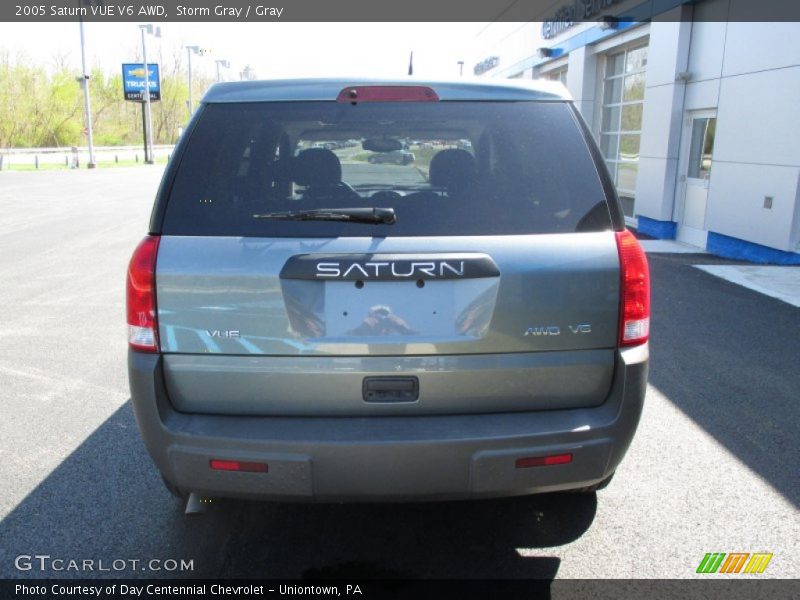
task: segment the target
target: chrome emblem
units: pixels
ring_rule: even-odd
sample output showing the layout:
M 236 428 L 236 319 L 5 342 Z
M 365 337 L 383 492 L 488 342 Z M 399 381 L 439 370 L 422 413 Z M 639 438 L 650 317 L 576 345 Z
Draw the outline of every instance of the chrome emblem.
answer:
M 538 326 L 530 327 L 525 331 L 524 336 L 557 336 L 561 334 L 561 330 L 559 326 L 553 325 L 548 326 Z M 569 331 L 573 334 L 588 334 L 592 332 L 591 324 L 585 324 L 572 325 L 568 325 Z
M 240 330 L 205 330 L 205 332 L 209 337 L 214 338 L 240 338 Z

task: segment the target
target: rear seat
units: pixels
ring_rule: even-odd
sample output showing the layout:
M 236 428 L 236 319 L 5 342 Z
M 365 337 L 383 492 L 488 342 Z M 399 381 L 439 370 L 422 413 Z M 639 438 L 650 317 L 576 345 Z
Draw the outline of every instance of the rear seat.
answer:
M 339 158 L 331 150 L 322 148 L 312 148 L 301 151 L 292 161 L 292 178 L 295 183 L 304 187 L 303 200 L 311 200 L 319 198 L 344 197 L 358 198 L 358 194 L 349 186 L 341 180 L 342 176 L 342 170 Z
M 460 194 L 474 184 L 477 178 L 476 163 L 471 153 L 462 149 L 445 149 L 434 155 L 430 163 L 429 180 L 431 186 L 445 188 L 449 196 Z

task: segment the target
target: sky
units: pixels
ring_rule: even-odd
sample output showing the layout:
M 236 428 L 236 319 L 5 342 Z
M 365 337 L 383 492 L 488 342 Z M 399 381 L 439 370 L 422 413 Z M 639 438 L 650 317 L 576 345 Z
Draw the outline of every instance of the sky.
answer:
M 472 66 L 480 58 L 475 55 L 477 37 L 487 24 L 479 23 L 169 23 L 160 25 L 162 38 L 147 37 L 148 58 L 151 63 L 160 46 L 165 57 L 180 51 L 185 62 L 185 45 L 197 45 L 211 50 L 206 56 L 193 56 L 192 66 L 195 71 L 210 77 L 216 77 L 216 60 L 229 60 L 232 68 L 222 71 L 223 79 L 237 79 L 245 65 L 250 65 L 259 78 L 355 75 L 392 77 L 407 75 L 410 51 L 414 51 L 414 74 L 424 77 L 453 77 L 459 74 L 458 61 L 465 60 L 464 75 L 470 73 Z M 54 68 L 57 56 L 71 68 L 80 71 L 80 37 L 78 23 L 0 23 L 0 51 L 8 51 L 12 57 L 23 56 L 42 66 Z M 119 72 L 122 62 L 132 62 L 141 51 L 141 35 L 136 23 L 85 23 L 87 69 L 99 67 L 110 73 Z

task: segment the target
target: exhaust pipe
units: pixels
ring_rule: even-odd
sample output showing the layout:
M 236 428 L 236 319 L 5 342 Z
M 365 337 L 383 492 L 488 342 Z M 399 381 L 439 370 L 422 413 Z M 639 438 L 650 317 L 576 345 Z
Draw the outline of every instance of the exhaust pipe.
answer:
M 202 515 L 206 514 L 214 499 L 201 496 L 194 492 L 191 492 L 188 499 L 185 510 L 185 515 Z

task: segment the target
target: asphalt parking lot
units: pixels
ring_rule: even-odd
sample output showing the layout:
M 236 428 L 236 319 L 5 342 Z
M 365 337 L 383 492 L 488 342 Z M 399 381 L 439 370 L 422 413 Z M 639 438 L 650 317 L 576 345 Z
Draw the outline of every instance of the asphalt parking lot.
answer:
M 457 503 L 386 505 L 281 505 L 221 500 L 203 517 L 184 517 L 182 506 L 166 492 L 140 440 L 128 398 L 124 312 L 124 278 L 130 252 L 144 234 L 160 172 L 158 167 L 40 173 L 0 173 L 0 407 L 0 482 L 0 577 L 174 576 L 185 577 L 312 577 L 689 578 L 707 552 L 771 552 L 774 556 L 763 577 L 800 577 L 800 446 L 797 441 L 800 410 L 800 309 L 712 276 L 690 265 L 726 263 L 709 255 L 651 255 L 653 310 L 650 383 L 643 417 L 636 439 L 610 487 L 596 494 Z M 119 572 L 54 572 L 50 569 L 18 570 L 15 557 L 37 554 L 70 560 L 192 560 L 193 570 L 182 572 L 127 567 Z

